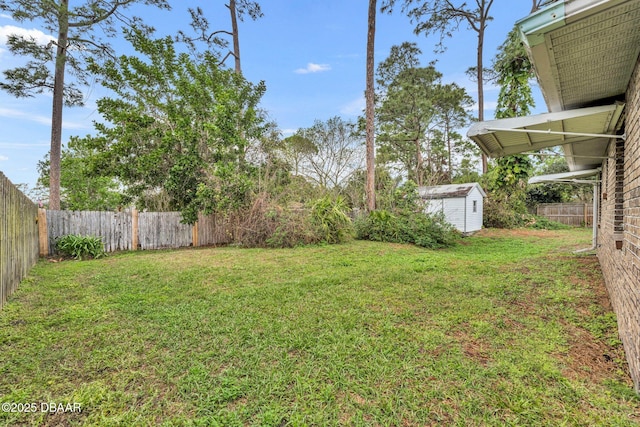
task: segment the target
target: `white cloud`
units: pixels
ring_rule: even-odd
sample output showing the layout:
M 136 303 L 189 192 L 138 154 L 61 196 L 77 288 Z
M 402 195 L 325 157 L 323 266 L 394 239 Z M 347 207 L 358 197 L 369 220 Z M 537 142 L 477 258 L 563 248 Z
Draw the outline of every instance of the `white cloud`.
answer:
M 35 147 L 47 147 L 51 144 L 47 143 L 16 143 L 4 142 L 0 142 L 0 148 L 9 149 L 31 149 Z
M 293 71 L 298 74 L 303 74 L 314 73 L 323 72 L 331 70 L 331 66 L 328 64 L 322 64 L 308 63 L 306 68 L 300 68 Z
M 0 18 L 9 19 L 13 20 L 11 19 L 13 18 L 9 15 L 5 14 L 0 14 Z
M 0 108 L 0 117 L 4 117 L 16 119 L 26 120 L 34 122 L 45 125 L 51 125 L 51 117 L 49 116 L 34 114 L 32 114 L 21 111 L 5 108 Z M 68 129 L 85 129 L 92 128 L 90 124 L 75 122 L 64 120 L 63 123 L 63 128 Z
M 40 44 L 46 44 L 55 39 L 53 36 L 46 34 L 39 30 L 35 29 L 28 29 L 20 27 L 9 25 L 0 26 L 0 45 L 5 45 L 7 39 L 9 35 L 14 34 L 23 36 L 29 38 L 29 37 L 33 38 Z
M 365 96 L 361 96 L 355 99 L 344 105 L 340 109 L 340 113 L 345 115 L 354 116 L 363 114 L 366 104 Z
M 488 111 L 495 111 L 498 105 L 497 101 L 487 101 L 485 100 L 484 104 L 484 108 L 485 112 Z M 479 107 L 478 103 L 474 103 L 474 105 L 469 109 L 472 111 L 478 112 L 479 108 Z
M 9 159 L 9 157 L 2 155 L 0 155 L 0 161 L 8 161 Z
M 281 129 L 281 134 L 282 132 L 283 136 L 290 136 L 296 133 L 298 129 L 292 129 L 288 128 L 290 129 Z

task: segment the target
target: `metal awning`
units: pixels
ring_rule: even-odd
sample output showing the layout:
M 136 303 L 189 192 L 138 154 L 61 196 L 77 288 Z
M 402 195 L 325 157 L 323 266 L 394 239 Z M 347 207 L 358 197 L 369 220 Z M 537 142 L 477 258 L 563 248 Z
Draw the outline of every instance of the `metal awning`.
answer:
M 541 90 L 550 111 L 559 111 L 585 107 L 606 99 L 623 99 L 640 53 L 640 0 L 561 0 L 551 3 L 517 22 L 526 48 L 533 63 Z
M 531 177 L 528 181 L 529 184 L 534 184 L 550 182 L 565 182 L 569 183 L 573 182 L 584 183 L 593 183 L 593 180 L 586 182 L 580 179 L 591 177 L 600 174 L 601 169 L 592 169 L 579 171 L 559 173 L 554 174 L 542 175 Z
M 467 132 L 467 136 L 475 142 L 485 154 L 491 157 L 499 157 L 561 145 L 565 146 L 570 144 L 575 153 L 575 147 L 585 146 L 590 147 L 599 147 L 594 154 L 593 149 L 583 150 L 590 155 L 603 155 L 609 140 L 614 137 L 619 118 L 624 108 L 624 104 L 617 104 L 578 109 L 513 118 L 500 119 L 475 123 Z

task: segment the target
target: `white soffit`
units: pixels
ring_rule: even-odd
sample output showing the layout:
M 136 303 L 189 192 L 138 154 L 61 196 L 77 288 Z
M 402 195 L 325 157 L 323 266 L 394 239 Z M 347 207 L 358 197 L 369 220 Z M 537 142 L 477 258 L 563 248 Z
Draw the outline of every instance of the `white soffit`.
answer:
M 582 178 L 586 178 L 594 176 L 600 173 L 601 169 L 590 169 L 588 170 L 560 173 L 554 174 L 542 175 L 531 177 L 528 181 L 529 184 L 535 184 L 549 182 L 573 182 Z
M 485 154 L 491 157 L 499 157 L 556 146 L 570 144 L 577 145 L 606 142 L 610 139 L 607 135 L 614 136 L 618 119 L 624 108 L 624 104 L 608 105 L 548 113 L 522 117 L 501 119 L 476 123 L 469 128 L 467 136 L 477 144 Z M 530 133 L 525 130 L 535 131 Z

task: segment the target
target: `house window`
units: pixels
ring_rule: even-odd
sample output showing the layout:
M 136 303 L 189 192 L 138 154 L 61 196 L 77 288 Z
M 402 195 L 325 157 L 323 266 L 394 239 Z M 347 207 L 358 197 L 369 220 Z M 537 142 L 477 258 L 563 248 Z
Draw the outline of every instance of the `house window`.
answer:
M 477 213 L 477 205 L 478 203 L 475 199 L 473 202 L 472 212 L 475 213 Z

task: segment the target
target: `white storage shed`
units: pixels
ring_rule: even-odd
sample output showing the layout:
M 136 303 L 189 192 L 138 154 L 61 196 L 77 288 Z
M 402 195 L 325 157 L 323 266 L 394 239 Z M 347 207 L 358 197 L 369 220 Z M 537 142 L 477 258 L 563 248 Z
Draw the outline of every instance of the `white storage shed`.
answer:
M 483 200 L 486 194 L 482 188 L 478 183 L 466 183 L 464 184 L 456 184 L 422 187 L 417 188 L 419 195 L 424 202 L 426 213 L 435 213 L 442 212 L 446 220 L 453 225 L 462 233 L 472 233 L 481 229 L 483 222 Z

